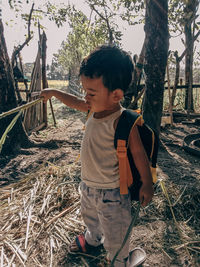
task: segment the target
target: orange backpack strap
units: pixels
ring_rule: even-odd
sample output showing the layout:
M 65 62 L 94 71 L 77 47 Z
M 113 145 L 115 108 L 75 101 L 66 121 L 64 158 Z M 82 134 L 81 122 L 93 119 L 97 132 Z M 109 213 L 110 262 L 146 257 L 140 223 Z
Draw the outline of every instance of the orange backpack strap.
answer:
M 119 162 L 119 166 L 120 184 L 120 194 L 128 194 L 128 187 L 132 184 L 133 180 L 132 178 L 132 174 L 129 162 L 127 155 L 126 141 L 118 139 L 117 142 L 117 154 Z

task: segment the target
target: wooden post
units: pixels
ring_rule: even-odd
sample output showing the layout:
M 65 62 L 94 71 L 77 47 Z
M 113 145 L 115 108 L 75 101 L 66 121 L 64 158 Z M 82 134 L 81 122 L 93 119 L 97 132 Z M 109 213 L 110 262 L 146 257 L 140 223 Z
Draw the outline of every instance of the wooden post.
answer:
M 43 89 L 48 88 L 48 83 L 46 75 L 46 50 L 47 46 L 46 45 L 46 40 L 47 40 L 45 32 L 43 30 L 42 41 L 41 47 L 42 49 L 42 79 Z M 47 127 L 48 122 L 47 117 L 47 103 L 42 104 L 44 105 L 44 118 L 45 126 Z M 56 126 L 56 122 L 51 99 L 49 99 L 50 107 L 54 123 L 54 126 Z
M 171 125 L 173 125 L 173 111 L 172 98 L 170 90 L 170 84 L 169 69 L 169 63 L 167 59 L 167 67 L 166 65 L 167 73 L 168 89 L 169 102 L 169 106 L 170 120 Z

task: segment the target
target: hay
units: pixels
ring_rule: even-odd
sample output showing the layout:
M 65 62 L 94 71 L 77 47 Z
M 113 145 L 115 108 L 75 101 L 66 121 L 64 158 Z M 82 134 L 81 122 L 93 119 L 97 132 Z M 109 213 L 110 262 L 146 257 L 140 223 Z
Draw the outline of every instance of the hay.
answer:
M 75 233 L 79 233 L 83 231 L 84 227 L 80 217 L 79 209 L 80 205 L 79 196 L 77 188 L 78 184 L 78 180 L 76 176 L 76 170 L 78 162 L 66 168 L 48 164 L 48 166 L 41 166 L 40 169 L 29 175 L 16 183 L 0 189 L 0 212 L 1 216 L 0 227 L 0 255 L 1 266 L 57 266 L 59 252 L 63 246 L 69 245 Z

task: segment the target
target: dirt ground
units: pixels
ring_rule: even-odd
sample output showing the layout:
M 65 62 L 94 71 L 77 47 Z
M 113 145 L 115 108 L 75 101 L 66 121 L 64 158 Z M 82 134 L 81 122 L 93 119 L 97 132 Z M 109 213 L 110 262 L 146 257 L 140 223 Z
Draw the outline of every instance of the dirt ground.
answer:
M 155 189 L 155 197 L 149 206 L 141 209 L 132 233 L 131 247 L 139 246 L 145 249 L 147 254 L 147 258 L 143 266 L 148 267 L 157 266 L 161 267 L 190 266 L 200 266 L 200 211 L 199 207 L 200 199 L 200 161 L 198 157 L 189 154 L 185 152 L 182 146 L 183 138 L 190 133 L 199 133 L 199 126 L 178 123 L 171 127 L 167 126 L 161 130 L 161 142 L 158 159 L 158 175 L 159 181 Z M 0 157 L 0 189 L 6 188 L 6 186 L 14 185 L 21 180 L 28 174 L 33 173 L 42 165 L 53 164 L 57 166 L 66 166 L 72 164 L 76 161 L 79 154 L 85 116 L 79 112 L 75 112 L 61 105 L 56 111 L 57 128 L 50 123 L 48 128 L 42 131 L 33 134 L 29 137 L 36 142 L 44 142 L 52 140 L 49 147 L 41 148 L 22 149 L 18 155 L 5 157 Z M 67 254 L 67 248 L 64 244 L 57 254 L 57 258 L 52 266 L 96 266 L 77 258 L 75 259 Z M 76 179 L 80 179 L 80 164 L 77 164 Z M 133 213 L 135 210 L 138 203 L 133 203 Z M 43 263 L 42 266 L 50 266 Z M 32 265 L 27 264 L 28 267 Z

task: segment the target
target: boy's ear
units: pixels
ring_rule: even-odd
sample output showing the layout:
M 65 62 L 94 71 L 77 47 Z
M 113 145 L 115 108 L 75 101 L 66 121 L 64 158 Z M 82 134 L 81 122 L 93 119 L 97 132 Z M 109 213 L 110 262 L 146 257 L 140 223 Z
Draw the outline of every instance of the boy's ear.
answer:
M 123 98 L 124 94 L 122 90 L 120 89 L 115 89 L 113 92 L 113 98 L 114 102 L 118 102 Z

